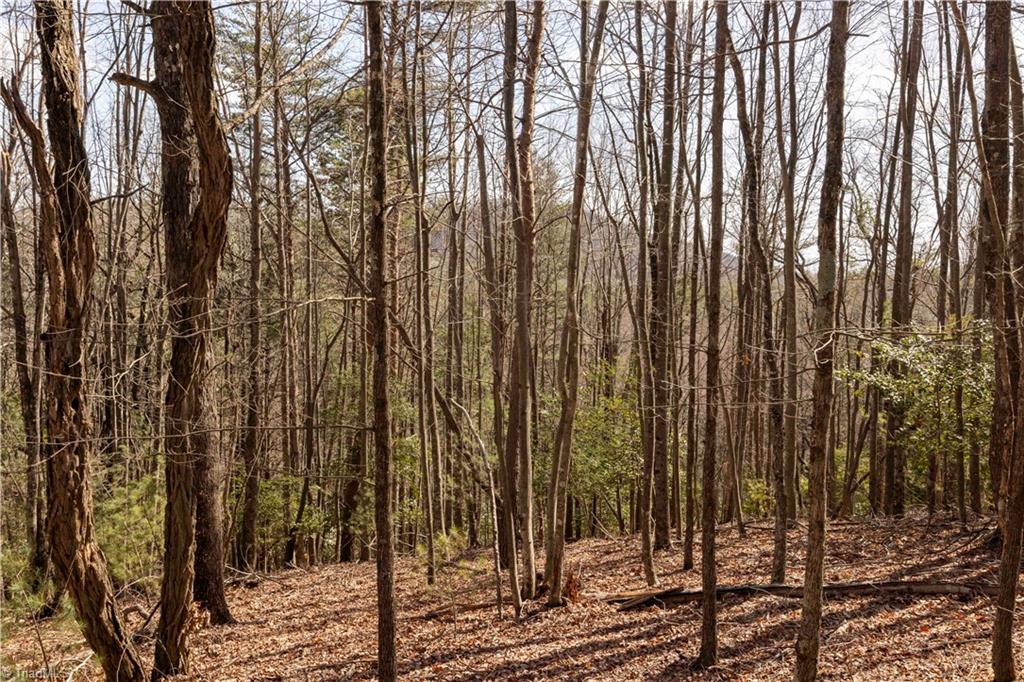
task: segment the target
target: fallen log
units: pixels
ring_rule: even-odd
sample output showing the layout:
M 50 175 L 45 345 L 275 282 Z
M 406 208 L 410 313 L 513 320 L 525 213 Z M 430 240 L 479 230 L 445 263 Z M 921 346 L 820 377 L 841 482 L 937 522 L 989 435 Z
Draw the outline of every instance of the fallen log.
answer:
M 496 608 L 496 602 L 492 600 L 483 602 L 473 603 L 458 603 L 450 604 L 422 615 L 421 619 L 426 620 L 449 619 L 453 620 L 458 615 L 464 613 L 478 611 L 490 608 Z
M 999 586 L 982 583 L 969 582 L 965 583 L 914 581 L 881 581 L 877 582 L 852 582 L 827 584 L 822 587 L 825 598 L 872 595 L 881 593 L 888 594 L 923 596 L 945 595 L 972 597 L 980 595 L 995 596 Z M 651 606 L 663 606 L 701 601 L 703 594 L 702 589 L 671 588 L 659 591 L 629 592 L 606 595 L 602 597 L 605 602 L 619 605 L 618 610 L 622 611 Z M 727 596 L 753 597 L 766 595 L 794 599 L 802 599 L 804 592 L 803 586 L 794 586 L 783 584 L 749 584 L 732 586 L 719 586 L 716 590 L 716 598 L 721 599 Z

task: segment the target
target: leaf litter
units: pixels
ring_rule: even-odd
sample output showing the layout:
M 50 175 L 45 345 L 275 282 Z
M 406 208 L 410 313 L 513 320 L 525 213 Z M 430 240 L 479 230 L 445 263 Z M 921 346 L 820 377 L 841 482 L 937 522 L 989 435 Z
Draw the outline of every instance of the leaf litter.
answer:
M 708 670 L 693 669 L 700 642 L 701 608 L 693 604 L 622 612 L 601 598 L 607 594 L 646 588 L 640 566 L 638 537 L 584 539 L 566 546 L 575 601 L 562 608 L 546 609 L 542 600 L 527 602 L 521 624 L 513 623 L 511 604 L 505 603 L 504 620 L 497 617 L 490 552 L 470 551 L 443 564 L 435 586 L 427 586 L 422 560 L 400 557 L 396 573 L 397 640 L 400 677 L 411 680 L 780 680 L 792 676 L 801 601 L 774 597 L 726 598 L 719 602 L 719 664 Z M 203 628 L 193 637 L 192 681 L 365 680 L 375 679 L 376 631 L 375 567 L 372 562 L 287 570 L 227 589 L 236 624 Z M 880 595 L 827 600 L 822 617 L 821 680 L 990 680 L 989 645 L 994 606 L 990 597 Z M 999 559 L 984 542 L 985 527 L 964 530 L 956 523 L 927 524 L 925 519 L 917 518 L 830 523 L 827 533 L 826 582 L 915 579 L 995 583 Z M 38 624 L 23 621 L 6 624 L 1 650 L 5 671 L 32 672 L 49 668 L 77 680 L 103 678 L 74 624 L 58 619 Z M 771 565 L 771 526 L 750 523 L 743 538 L 733 526 L 720 526 L 717 535 L 718 584 L 767 583 Z M 655 555 L 661 587 L 700 588 L 699 540 L 694 570 L 681 570 L 681 545 Z M 807 528 L 799 524 L 788 532 L 787 583 L 802 583 Z M 130 615 L 130 626 L 138 627 L 151 606 L 143 604 Z M 140 655 L 152 660 L 152 640 L 140 641 Z

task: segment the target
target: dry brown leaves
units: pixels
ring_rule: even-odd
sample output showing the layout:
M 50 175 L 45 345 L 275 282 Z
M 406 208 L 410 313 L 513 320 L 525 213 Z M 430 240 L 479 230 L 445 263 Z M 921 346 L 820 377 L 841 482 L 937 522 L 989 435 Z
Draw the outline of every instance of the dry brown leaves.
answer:
M 719 610 L 720 666 L 698 673 L 691 666 L 699 646 L 700 612 L 696 606 L 623 613 L 593 597 L 599 593 L 644 588 L 637 538 L 585 540 L 568 546 L 568 565 L 578 572 L 580 601 L 553 610 L 531 602 L 521 625 L 513 624 L 509 605 L 500 621 L 494 608 L 453 609 L 457 614 L 427 620 L 424 615 L 447 606 L 483 603 L 495 597 L 488 553 L 474 554 L 446 565 L 434 587 L 426 587 L 422 564 L 409 558 L 400 560 L 397 583 L 399 660 L 402 678 L 446 680 L 509 679 L 777 680 L 790 678 L 794 657 L 793 645 L 800 615 L 800 601 L 765 597 L 725 600 Z M 194 635 L 194 679 L 204 680 L 364 680 L 374 678 L 376 630 L 374 565 L 370 563 L 288 571 L 263 579 L 256 588 L 232 587 L 229 596 L 237 625 L 206 628 Z M 823 619 L 822 680 L 988 680 L 989 636 L 994 608 L 989 599 L 881 596 L 841 599 L 827 604 Z M 981 532 L 963 533 L 956 524 L 926 527 L 920 518 L 899 522 L 837 523 L 829 526 L 827 582 L 880 579 L 994 580 L 998 559 L 976 545 Z M 51 665 L 67 672 L 88 656 L 82 639 L 67 625 L 43 624 L 37 629 L 23 622 L 8 632 L 2 647 L 5 664 L 26 671 L 42 668 L 44 650 Z M 771 528 L 755 523 L 741 539 L 734 528 L 722 527 L 718 534 L 719 582 L 724 583 L 767 582 L 771 557 Z M 682 572 L 679 549 L 657 556 L 661 585 L 700 587 L 700 569 Z M 805 528 L 790 531 L 789 582 L 801 582 Z M 77 680 L 96 675 L 98 667 L 84 665 Z

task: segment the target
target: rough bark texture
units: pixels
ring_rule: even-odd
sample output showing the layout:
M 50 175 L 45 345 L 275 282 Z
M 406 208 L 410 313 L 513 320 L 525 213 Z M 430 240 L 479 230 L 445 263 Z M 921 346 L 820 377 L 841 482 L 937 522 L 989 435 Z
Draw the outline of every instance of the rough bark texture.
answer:
M 163 222 L 168 298 L 168 325 L 171 338 L 171 356 L 165 404 L 165 472 L 166 500 L 164 526 L 164 568 L 161 583 L 160 610 L 155 649 L 153 678 L 187 673 L 189 669 L 188 626 L 193 600 L 195 522 L 194 458 L 206 444 L 204 435 L 193 436 L 192 431 L 202 428 L 202 394 L 197 392 L 196 371 L 205 361 L 206 338 L 197 326 L 203 322 L 193 317 L 196 292 L 190 290 L 191 246 L 189 224 L 196 187 L 193 169 L 193 133 L 182 81 L 185 65 L 180 42 L 182 15 L 167 5 L 166 12 L 154 17 L 152 23 L 156 82 L 159 88 L 156 98 L 160 121 L 161 147 L 161 209 Z
M 183 2 L 183 11 L 187 18 L 182 35 L 182 47 L 188 58 L 188 67 L 185 72 L 185 87 L 189 102 L 196 140 L 200 195 L 191 220 L 194 256 L 193 286 L 204 293 L 207 304 L 206 324 L 209 329 L 208 299 L 216 282 L 217 268 L 227 235 L 227 214 L 232 192 L 232 166 L 226 136 L 215 101 L 214 76 L 215 37 L 212 5 L 208 3 Z M 225 623 L 232 621 L 224 593 L 223 567 L 224 563 L 222 494 L 223 474 L 221 463 L 215 457 L 216 448 L 208 444 L 205 455 L 198 457 L 196 466 L 197 510 L 195 597 L 210 613 L 212 623 Z M 206 289 L 202 289 L 198 281 L 200 277 L 207 279 Z
M 161 141 L 161 206 L 164 229 L 171 355 L 167 392 L 165 430 L 167 503 L 165 508 L 164 573 L 161 584 L 161 609 L 153 674 L 154 678 L 188 672 L 188 639 L 193 622 L 193 599 L 210 612 L 211 622 L 222 623 L 232 621 L 223 591 L 223 548 L 219 472 L 205 414 L 205 381 L 209 370 L 210 302 L 227 233 L 227 211 L 232 189 L 231 165 L 226 140 L 213 99 L 213 59 L 214 45 L 212 7 L 207 3 L 163 3 L 151 9 L 156 79 L 142 84 L 120 76 L 119 82 L 144 88 L 155 99 L 160 119 Z
M 985 29 L 986 37 L 986 126 L 984 139 L 992 199 L 1004 214 L 990 226 L 993 230 L 1006 223 L 1009 192 L 1008 141 L 1010 106 L 1008 94 L 1012 90 L 1014 146 L 1014 214 L 1010 239 L 1011 251 L 1003 255 L 1007 267 L 1020 267 L 1023 263 L 1019 252 L 1024 246 L 1021 240 L 1022 201 L 1021 192 L 1024 187 L 1024 163 L 1019 155 L 1024 147 L 1019 139 L 1024 125 L 1024 101 L 1019 80 L 1019 71 L 1011 38 L 1010 7 L 1009 2 L 991 2 L 986 7 Z M 1012 406 L 1012 412 L 1004 418 L 1012 420 L 1002 452 L 992 452 L 993 462 L 998 460 L 1001 476 L 998 480 L 997 497 L 1005 495 L 1003 529 L 998 592 L 992 639 L 993 680 L 1000 682 L 1016 679 L 1013 643 L 1013 627 L 1019 578 L 1024 510 L 1024 464 L 1020 450 L 1024 442 L 1024 418 L 1019 414 L 1020 378 L 1013 375 L 1013 359 L 1020 356 L 1017 334 L 1007 333 L 1008 355 L 1011 359 L 1010 392 L 1001 401 Z M 1008 303 L 1015 296 L 1018 307 L 1024 306 L 1024 287 L 1015 283 L 1013 289 L 1006 288 Z M 1010 282 L 1006 275 L 1000 275 L 1001 279 Z M 995 102 L 991 105 L 987 102 L 990 96 Z M 1000 415 L 994 411 L 993 420 Z M 991 447 L 997 448 L 994 438 Z
M 380 679 L 388 682 L 397 679 L 395 619 L 394 563 L 395 555 L 391 508 L 393 483 L 391 443 L 391 418 L 388 392 L 389 358 L 389 328 L 387 310 L 387 289 L 385 277 L 388 267 L 386 212 L 386 188 L 387 180 L 385 135 L 386 127 L 384 63 L 384 37 L 380 3 L 367 3 L 366 12 L 369 61 L 367 73 L 370 168 L 369 281 L 370 303 L 368 313 L 369 331 L 373 356 L 372 371 L 373 425 L 375 466 L 374 482 L 375 492 L 376 561 L 378 609 L 377 646 L 378 655 L 377 672 Z
M 49 325 L 43 336 L 46 368 L 44 392 L 48 441 L 44 454 L 47 463 L 49 515 L 47 525 L 50 553 L 61 584 L 66 585 L 90 646 L 99 657 L 107 680 L 135 681 L 144 679 L 143 667 L 123 625 L 103 556 L 95 542 L 90 483 L 91 429 L 87 399 L 86 354 L 83 340 L 89 324 L 91 287 L 95 261 L 94 238 L 91 222 L 89 165 L 82 135 L 82 108 L 77 45 L 74 38 L 71 2 L 40 0 L 35 3 L 44 95 L 54 174 L 40 173 L 43 216 L 40 239 L 49 285 L 47 306 Z M 46 168 L 45 159 L 36 159 L 36 168 Z M 39 134 L 34 148 L 41 151 L 43 142 Z M 19 123 L 26 129 L 27 117 Z

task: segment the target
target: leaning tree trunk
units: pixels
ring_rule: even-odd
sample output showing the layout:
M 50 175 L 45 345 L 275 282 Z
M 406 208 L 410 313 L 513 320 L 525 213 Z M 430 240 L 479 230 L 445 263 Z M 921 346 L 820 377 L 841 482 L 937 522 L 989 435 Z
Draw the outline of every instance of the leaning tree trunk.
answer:
M 818 221 L 818 240 L 819 262 L 814 323 L 818 337 L 815 346 L 815 368 L 810 447 L 808 544 L 804 583 L 804 600 L 797 644 L 796 681 L 809 682 L 817 678 L 820 624 L 821 618 L 826 506 L 825 472 L 827 460 L 828 427 L 831 414 L 833 387 L 834 320 L 836 285 L 836 218 L 842 195 L 842 162 L 844 127 L 844 86 L 849 3 L 844 0 L 833 4 L 825 93 L 826 115 L 826 154 Z
M 95 541 L 90 483 L 91 425 L 88 415 L 85 336 L 89 323 L 91 289 L 95 258 L 91 213 L 89 164 L 82 134 L 82 101 L 71 3 L 66 0 L 37 0 L 36 5 L 36 29 L 39 41 L 43 89 L 53 161 L 52 175 L 46 172 L 43 137 L 21 105 L 18 124 L 30 134 L 40 184 L 42 217 L 40 242 L 49 284 L 48 299 L 49 327 L 43 335 L 46 367 L 44 393 L 48 439 L 44 454 L 47 463 L 49 516 L 47 522 L 50 555 L 59 578 L 71 596 L 88 643 L 97 654 L 108 680 L 136 681 L 144 679 L 143 667 L 120 617 L 104 558 Z

